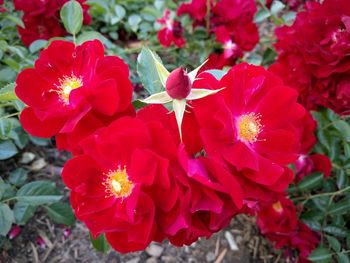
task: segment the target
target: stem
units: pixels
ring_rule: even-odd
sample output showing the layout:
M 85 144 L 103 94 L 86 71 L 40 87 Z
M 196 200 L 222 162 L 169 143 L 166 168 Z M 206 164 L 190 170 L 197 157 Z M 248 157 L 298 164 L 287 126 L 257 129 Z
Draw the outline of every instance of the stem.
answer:
M 342 194 L 342 193 L 350 190 L 350 186 L 349 186 L 345 188 L 337 191 L 335 192 L 323 193 L 319 194 L 311 195 L 305 198 L 303 197 L 299 197 L 292 200 L 296 201 L 305 200 L 305 202 L 311 199 L 318 198 L 316 197 L 329 196 L 334 196 Z
M 76 45 L 76 34 L 73 34 L 73 40 L 75 47 Z
M 206 26 L 207 32 L 209 35 L 210 25 L 210 12 L 211 6 L 210 4 L 211 0 L 207 0 L 207 9 L 206 22 Z
M 17 198 L 16 195 L 15 197 L 7 198 L 9 199 L 1 200 L 0 202 L 5 203 L 3 202 L 8 202 L 14 200 L 18 199 Z
M 8 118 L 19 115 L 20 113 L 21 112 L 18 112 L 4 116 L 0 117 L 0 120 Z

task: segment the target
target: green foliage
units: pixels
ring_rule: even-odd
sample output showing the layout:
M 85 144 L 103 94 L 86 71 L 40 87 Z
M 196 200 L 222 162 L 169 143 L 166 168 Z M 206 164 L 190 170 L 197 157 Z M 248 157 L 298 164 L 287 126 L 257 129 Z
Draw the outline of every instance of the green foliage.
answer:
M 104 253 L 108 252 L 110 250 L 110 246 L 106 239 L 104 234 L 100 234 L 95 240 L 91 234 L 90 235 L 90 239 L 92 244 L 95 249 Z
M 61 19 L 63 23 L 66 30 L 73 35 L 76 35 L 80 30 L 82 26 L 83 20 L 83 11 L 81 5 L 75 0 L 71 0 L 66 3 L 65 3 L 61 9 L 60 13 Z
M 315 173 L 306 177 L 297 185 L 289 187 L 289 193 L 296 204 L 301 203 L 304 208 L 301 216 L 304 222 L 321 234 L 321 245 L 308 258 L 313 262 L 340 262 L 348 262 L 349 247 L 346 241 L 350 239 L 350 227 L 347 223 L 350 216 L 350 188 L 349 183 L 350 169 L 350 126 L 347 120 L 337 115 L 330 110 L 323 109 L 317 112 L 313 112 L 313 116 L 318 121 L 317 134 L 318 142 L 314 149 L 315 152 L 327 155 L 331 159 L 333 168 L 332 175 L 328 178 L 324 178 L 321 173 Z
M 164 90 L 164 88 L 162 84 L 162 81 L 158 72 L 157 66 L 156 62 L 162 63 L 162 62 L 158 55 L 154 53 L 149 49 L 147 48 L 143 48 L 137 59 L 137 71 L 140 77 L 141 81 L 144 86 L 144 87 L 149 93 L 150 94 L 154 94 Z

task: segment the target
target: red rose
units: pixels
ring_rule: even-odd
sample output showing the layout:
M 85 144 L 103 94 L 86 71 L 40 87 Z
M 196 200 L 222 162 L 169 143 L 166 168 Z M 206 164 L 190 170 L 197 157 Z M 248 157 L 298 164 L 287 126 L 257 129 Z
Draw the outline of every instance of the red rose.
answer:
M 329 177 L 331 173 L 332 168 L 332 164 L 328 156 L 321 154 L 312 154 L 310 155 L 301 155 L 295 163 L 296 173 L 295 182 L 297 183 L 304 177 L 314 172 L 322 172 L 324 176 L 325 177 Z
M 234 176 L 225 169 L 222 164 L 207 158 L 202 157 L 190 159 L 184 151 L 184 147 L 180 147 L 179 154 L 179 158 L 182 168 L 186 171 L 183 176 L 179 169 L 175 173 L 185 188 L 186 196 L 182 202 L 189 205 L 188 207 L 181 205 L 176 213 L 181 215 L 181 218 L 185 218 L 186 223 L 181 228 L 177 228 L 177 233 L 173 234 L 174 230 L 167 231 L 167 236 L 172 244 L 179 246 L 185 245 L 189 245 L 201 237 L 209 238 L 214 233 L 220 230 L 228 225 L 234 215 L 237 214 L 242 205 L 242 191 L 240 186 Z
M 272 203 L 265 204 L 260 207 L 260 210 L 257 215 L 257 224 L 262 234 L 277 234 L 283 236 L 284 234 L 288 234 L 296 229 L 297 225 L 297 216 L 296 209 L 294 205 L 290 200 L 283 196 L 280 196 Z
M 183 29 L 181 23 L 177 21 L 173 21 L 170 17 L 170 10 L 166 9 L 163 18 L 157 20 L 158 23 L 165 26 L 158 32 L 157 36 L 159 41 L 163 46 L 168 47 L 173 43 L 178 47 L 180 48 L 184 46 L 186 42 L 186 41 L 183 37 Z
M 300 135 L 296 130 L 296 125 L 305 113 L 303 107 L 296 102 L 297 94 L 294 90 L 282 85 L 282 80 L 262 68 L 243 63 L 232 68 L 218 81 L 211 75 L 207 73 L 202 73 L 194 84 L 194 88 L 197 87 L 213 89 L 224 88 L 218 95 L 212 96 L 193 102 L 193 109 L 199 123 L 201 137 L 204 144 L 204 148 L 209 157 L 226 162 L 230 167 L 239 171 L 244 177 L 252 182 L 277 191 L 283 191 L 292 180 L 291 173 L 286 166 L 297 159 L 300 145 L 299 140 Z
M 40 16 L 33 16 L 25 14 L 22 19 L 24 24 L 25 28 L 19 26 L 17 27 L 21 40 L 25 46 L 29 46 L 33 41 L 41 39 L 46 40 L 51 38 L 65 35 L 65 31 L 61 25 L 58 18 L 54 16 L 50 17 Z
M 191 2 L 187 3 L 181 3 L 181 4 L 177 10 L 177 15 L 180 16 L 184 14 L 189 14 L 192 19 L 199 20 L 199 21 L 204 20 L 204 19 L 207 15 L 207 0 L 192 0 Z M 210 0 L 210 3 L 211 7 L 214 1 L 212 0 Z
M 107 239 L 113 248 L 123 253 L 143 249 L 153 240 L 163 239 L 163 235 L 159 232 L 158 213 L 166 213 L 178 202 L 181 194 L 176 185 L 175 177 L 169 175 L 170 159 L 176 157 L 176 146 L 172 143 L 170 135 L 158 127 L 146 126 L 141 120 L 124 117 L 114 122 L 106 128 L 101 129 L 93 135 L 82 141 L 81 146 L 83 150 L 83 154 L 72 159 L 66 163 L 62 174 L 64 182 L 71 190 L 71 203 L 77 217 L 85 223 L 94 236 L 105 233 Z M 168 146 L 165 153 L 154 142 L 155 138 Z
M 272 242 L 273 242 L 276 249 L 285 248 L 289 250 L 295 249 L 299 251 L 300 258 L 306 259 L 309 254 L 317 247 L 320 240 L 318 234 L 310 229 L 309 227 L 298 220 L 295 206 L 290 200 L 283 196 L 279 196 L 271 203 L 266 203 L 260 206 L 260 210 L 257 214 L 257 225 L 264 236 Z
M 162 218 L 158 224 L 172 244 L 179 246 L 188 245 L 195 241 L 200 237 L 210 237 L 213 233 L 218 231 L 228 224 L 232 217 L 242 205 L 242 192 L 237 180 L 222 164 L 210 159 L 202 157 L 193 158 L 191 157 L 203 147 L 199 145 L 196 151 L 194 146 L 198 144 L 198 128 L 192 111 L 185 114 L 183 125 L 184 137 L 184 145 L 180 144 L 177 161 L 171 165 L 170 171 L 178 181 L 184 194 L 175 207 L 166 214 L 162 213 L 160 217 Z M 157 105 L 152 105 L 144 108 L 138 112 L 138 117 L 147 123 L 148 126 L 152 126 L 157 125 L 157 130 L 166 129 L 176 142 L 179 143 L 175 118 L 163 106 Z M 159 138 L 155 138 L 156 145 L 162 149 L 161 152 L 167 151 L 167 144 L 164 144 Z M 185 146 L 192 152 L 190 156 L 185 150 Z
M 314 2 L 308 2 L 306 5 L 306 11 L 299 13 L 293 25 L 289 27 L 285 26 L 277 29 L 276 33 L 278 40 L 275 46 L 279 54 L 278 58 L 275 64 L 271 66 L 271 70 L 281 75 L 287 84 L 298 90 L 300 101 L 309 109 L 316 109 L 320 106 L 328 107 L 340 114 L 349 114 L 350 110 L 350 78 L 348 77 L 350 72 L 350 61 L 347 55 L 350 51 L 350 2 L 346 0 L 325 0 L 322 4 Z
M 48 48 L 42 51 L 33 68 L 23 70 L 17 77 L 15 90 L 18 97 L 29 106 L 22 111 L 20 120 L 25 130 L 34 136 L 49 137 L 59 134 L 71 133 L 88 112 L 94 112 L 107 116 L 112 116 L 118 112 L 124 112 L 131 105 L 132 86 L 128 78 L 128 67 L 119 57 L 104 56 L 103 46 L 98 40 L 86 42 L 76 48 L 73 43 L 65 41 L 53 41 Z

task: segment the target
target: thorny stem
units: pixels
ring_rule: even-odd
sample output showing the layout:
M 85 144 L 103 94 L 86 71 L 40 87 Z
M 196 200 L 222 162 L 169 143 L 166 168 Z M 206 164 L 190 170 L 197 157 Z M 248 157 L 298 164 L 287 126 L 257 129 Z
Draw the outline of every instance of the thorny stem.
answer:
M 20 112 L 18 112 L 4 116 L 0 117 L 0 120 L 12 117 L 16 116 L 20 114 Z
M 334 192 L 323 193 L 312 195 L 310 195 L 305 198 L 306 197 L 300 197 L 292 199 L 295 201 L 304 200 L 305 200 L 305 202 L 311 199 L 313 199 L 318 197 L 329 196 L 336 196 L 341 194 L 350 190 L 350 186 L 349 186 L 345 188 Z

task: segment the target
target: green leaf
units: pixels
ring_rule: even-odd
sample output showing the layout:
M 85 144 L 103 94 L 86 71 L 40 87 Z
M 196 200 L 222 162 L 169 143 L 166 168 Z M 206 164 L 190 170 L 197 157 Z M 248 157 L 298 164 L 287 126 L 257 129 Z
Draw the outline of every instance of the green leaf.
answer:
M 312 252 L 308 258 L 309 260 L 314 262 L 321 263 L 330 262 L 330 261 L 332 257 L 332 253 L 326 248 L 322 247 L 318 247 Z
M 55 223 L 59 224 L 63 224 L 69 226 L 73 225 L 75 221 L 75 217 L 71 207 L 68 203 L 59 202 L 53 204 L 49 206 L 45 206 L 48 215 Z
M 13 142 L 8 140 L 0 143 L 0 160 L 4 160 L 12 157 L 18 153 L 18 151 L 14 143 Z
M 165 74 L 159 71 L 159 64 L 163 65 L 162 62 L 158 55 L 154 53 L 149 49 L 143 46 L 142 50 L 137 59 L 137 71 L 141 81 L 144 87 L 151 95 L 163 91 L 164 89 L 162 82 L 164 77 L 161 78 L 160 74 Z
M 31 53 L 35 53 L 40 50 L 46 47 L 48 43 L 48 41 L 47 40 L 39 39 L 37 40 L 36 40 L 30 44 L 29 49 L 29 50 Z
M 254 22 L 256 23 L 260 23 L 262 22 L 271 16 L 270 12 L 268 11 L 270 10 L 264 9 L 260 9 L 256 14 L 254 17 Z
M 125 16 L 126 12 L 123 6 L 119 5 L 115 5 L 114 10 L 116 15 L 111 18 L 111 24 L 113 25 L 117 23 L 122 20 Z
M 15 85 L 15 83 L 9 83 L 11 84 L 7 84 L 4 88 L 0 89 L 0 102 L 5 101 L 10 101 L 18 99 L 14 91 Z
M 331 247 L 335 252 L 339 252 L 341 248 L 341 245 L 339 241 L 335 238 L 331 236 L 326 236 L 327 240 Z
M 41 138 L 32 136 L 29 136 L 29 140 L 36 145 L 41 146 L 47 146 L 49 144 L 50 140 L 45 138 Z
M 347 229 L 344 227 L 337 226 L 333 225 L 329 225 L 323 228 L 323 232 L 334 235 L 335 236 L 341 237 L 345 238 L 347 235 Z
M 348 180 L 347 175 L 346 175 L 344 170 L 342 168 L 341 170 L 337 170 L 336 184 L 337 184 L 338 189 L 342 189 L 346 187 L 348 184 Z
M 77 1 L 73 0 L 71 0 L 63 5 L 60 12 L 61 19 L 63 22 L 64 26 L 67 31 L 73 35 L 76 35 L 80 30 L 82 26 L 83 20 L 83 11 L 81 6 Z
M 297 186 L 298 190 L 303 191 L 314 189 L 322 185 L 323 177 L 323 175 L 324 174 L 316 172 L 318 173 L 313 173 L 305 177 L 301 180 Z
M 337 255 L 338 263 L 350 263 L 350 261 L 349 256 L 345 254 L 340 252 L 341 253 L 337 253 Z
M 347 200 L 343 200 L 345 201 L 342 201 L 332 205 L 328 211 L 329 214 L 338 215 L 349 213 L 350 213 L 350 202 Z
M 131 14 L 133 15 L 129 16 L 128 20 L 128 24 L 129 24 L 132 30 L 136 32 L 138 30 L 139 24 L 142 20 L 140 16 L 136 14 Z
M 82 32 L 77 38 L 76 43 L 79 45 L 87 41 L 92 40 L 98 39 L 99 40 L 108 48 L 112 48 L 113 47 L 113 43 L 101 34 L 99 32 L 93 31 L 84 31 L 86 32 Z
M 9 231 L 10 231 L 12 224 L 14 221 L 14 217 L 13 212 L 9 207 L 7 204 L 0 203 L 0 235 L 6 236 Z
M 348 233 L 346 237 L 346 245 L 348 250 L 350 250 L 350 233 Z
M 18 190 L 17 195 L 16 197 L 18 201 L 25 203 L 27 203 L 33 205 L 39 205 L 57 202 L 62 198 L 53 182 L 43 181 L 37 181 L 26 184 Z
M 106 239 L 104 234 L 100 234 L 96 239 L 93 239 L 92 235 L 90 233 L 90 239 L 92 244 L 95 249 L 104 253 L 108 252 L 110 250 L 110 246 Z
M 340 134 L 343 138 L 345 140 L 348 142 L 350 142 L 350 126 L 346 121 L 340 120 L 336 120 L 338 121 L 334 122 L 334 126 L 340 133 Z
M 273 2 L 271 6 L 270 11 L 273 16 L 276 16 L 284 9 L 285 5 L 280 1 L 277 0 L 273 1 Z
M 25 26 L 22 20 L 18 17 L 11 15 L 8 14 L 6 17 L 6 19 L 7 19 L 19 26 L 23 28 L 25 28 Z
M 22 168 L 17 168 L 17 169 L 11 172 L 9 178 L 9 182 L 14 185 L 16 186 L 20 186 L 24 184 L 27 179 L 28 175 L 28 171 Z
M 146 106 L 147 104 L 140 101 L 140 100 L 136 100 L 132 102 L 133 105 L 136 110 L 140 109 Z
M 14 207 L 14 217 L 17 225 L 25 225 L 29 219 L 33 216 L 37 207 L 29 204 L 27 203 L 17 202 Z

